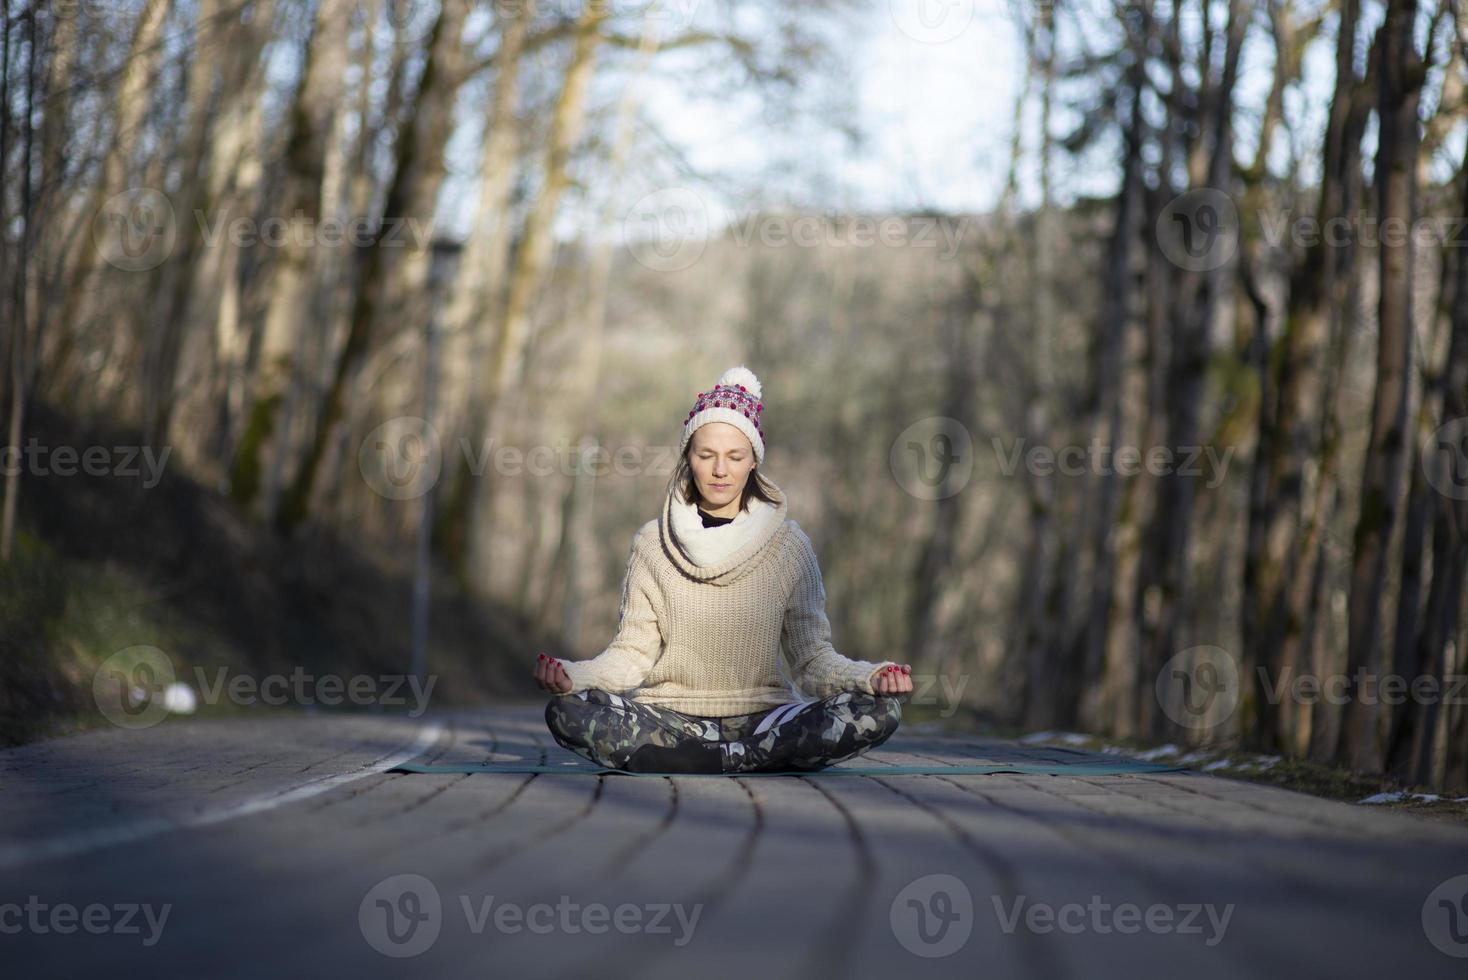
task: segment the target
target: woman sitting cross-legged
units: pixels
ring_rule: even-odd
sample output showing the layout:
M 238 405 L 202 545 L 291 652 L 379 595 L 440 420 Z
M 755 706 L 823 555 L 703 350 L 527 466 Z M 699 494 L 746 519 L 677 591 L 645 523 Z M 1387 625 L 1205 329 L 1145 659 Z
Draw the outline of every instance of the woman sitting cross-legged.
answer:
M 711 391 L 702 393 L 684 421 L 680 459 L 658 518 L 643 525 L 634 537 L 623 586 L 618 630 L 610 647 L 590 661 L 560 661 L 540 654 L 534 673 L 541 688 L 553 694 L 544 716 L 557 743 L 601 766 L 633 772 L 716 773 L 819 769 L 861 754 L 892 736 L 900 722 L 899 696 L 912 691 L 909 665 L 851 660 L 832 648 L 821 573 L 810 539 L 788 514 L 784 493 L 757 471 L 764 458 L 761 388 L 753 373 L 740 366 L 725 373 Z

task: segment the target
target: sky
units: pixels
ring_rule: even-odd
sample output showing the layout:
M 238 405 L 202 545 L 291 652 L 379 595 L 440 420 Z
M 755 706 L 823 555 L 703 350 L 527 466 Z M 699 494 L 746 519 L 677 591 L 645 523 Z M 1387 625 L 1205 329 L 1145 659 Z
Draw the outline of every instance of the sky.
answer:
M 826 201 L 805 200 L 806 206 L 882 212 L 921 209 L 980 211 L 992 208 L 1003 186 L 1014 103 L 1022 77 L 1021 42 L 1004 0 L 867 0 L 837 33 L 845 75 L 818 84 L 849 87 L 846 119 L 857 122 L 865 135 L 864 148 L 855 150 L 821 119 L 761 120 L 762 105 L 753 93 L 736 93 L 713 100 L 689 92 L 684 52 L 660 52 L 655 69 L 639 80 L 637 96 L 643 111 L 698 171 L 737 177 L 722 189 L 717 179 L 696 187 L 713 227 L 753 207 L 753 196 L 776 199 L 820 194 Z M 476 136 L 461 133 L 463 155 L 453 169 L 449 198 L 462 203 L 470 192 Z M 618 199 L 629 207 L 651 190 L 670 184 L 666 176 L 633 173 Z M 676 34 L 719 12 L 704 0 L 677 0 L 689 20 L 663 26 L 663 34 Z M 557 225 L 558 238 L 575 236 L 588 218 L 570 200 Z M 456 204 L 441 209 L 441 220 L 457 231 L 473 210 Z M 619 97 L 624 76 L 614 73 L 615 81 L 596 93 L 605 109 Z M 802 169 L 803 184 L 780 174 L 780 162 Z M 1103 174 L 1090 190 L 1104 193 L 1109 177 Z M 926 26 L 915 14 L 924 3 L 930 11 Z M 1057 172 L 1057 180 L 1082 181 Z
M 808 138 L 823 156 L 816 165 L 830 177 L 824 189 L 842 206 L 877 210 L 928 207 L 957 210 L 987 209 L 995 201 L 1002 182 L 1014 101 L 1022 76 L 1018 33 L 1002 8 L 1003 0 L 870 0 L 853 26 L 845 56 L 848 65 L 852 114 L 869 141 L 862 153 L 822 134 L 790 134 L 792 139 Z M 770 154 L 773 133 L 761 126 L 745 125 L 738 111 L 715 111 L 662 89 L 649 95 L 649 105 L 668 135 L 688 150 L 691 161 L 714 167 L 741 160 L 741 167 L 757 168 Z M 930 7 L 929 23 L 947 24 L 946 31 L 927 30 L 913 15 L 923 5 Z
M 1015 100 L 1023 83 L 1023 44 L 1012 4 L 1047 0 L 866 0 L 833 36 L 841 52 L 839 75 L 805 83 L 833 88 L 846 103 L 840 117 L 856 123 L 866 136 L 859 150 L 842 140 L 830 120 L 803 116 L 766 119 L 754 93 L 720 90 L 711 98 L 687 83 L 708 53 L 692 49 L 661 53 L 637 87 L 640 109 L 697 170 L 717 176 L 701 184 L 657 172 L 663 148 L 652 146 L 618 189 L 613 211 L 632 215 L 653 193 L 683 201 L 695 195 L 711 230 L 761 204 L 793 199 L 811 210 L 985 212 L 997 204 L 1007 169 Z M 1301 181 L 1317 180 L 1314 160 L 1333 83 L 1334 15 L 1307 54 L 1303 85 L 1289 93 L 1286 112 L 1298 122 Z M 1258 131 L 1253 118 L 1267 95 L 1273 63 L 1272 41 L 1258 24 L 1245 47 L 1239 89 L 1238 154 L 1250 158 Z M 1077 197 L 1114 194 L 1119 175 L 1114 145 L 1080 161 L 1059 150 L 1052 159 L 1052 186 L 1061 205 Z M 666 37 L 691 28 L 720 27 L 724 9 L 710 0 L 668 0 L 674 12 L 659 28 Z M 1038 113 L 1033 94 L 1022 122 L 1027 164 L 1021 168 L 1020 206 L 1034 206 L 1039 198 L 1033 154 L 1037 144 Z M 1091 23 L 1113 27 L 1112 0 L 1066 0 Z M 584 229 L 589 215 L 570 200 L 557 224 L 557 236 L 572 237 Z M 598 75 L 603 112 L 619 97 L 624 74 Z M 1061 136 L 1078 122 L 1057 97 L 1052 132 Z M 1287 147 L 1280 143 L 1271 161 L 1277 172 L 1287 165 Z M 1380 15 L 1371 7 L 1362 26 L 1371 31 Z M 607 233 L 624 240 L 629 220 Z M 462 221 L 471 209 L 456 207 L 445 210 Z M 1092 47 L 1107 47 L 1105 39 L 1094 37 Z

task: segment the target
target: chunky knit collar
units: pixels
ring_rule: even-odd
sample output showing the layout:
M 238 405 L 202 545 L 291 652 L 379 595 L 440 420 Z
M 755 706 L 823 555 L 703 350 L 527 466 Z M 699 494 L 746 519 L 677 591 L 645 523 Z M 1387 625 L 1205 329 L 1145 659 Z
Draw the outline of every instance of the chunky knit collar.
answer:
M 659 521 L 659 533 L 663 549 L 680 570 L 692 578 L 717 584 L 729 584 L 756 566 L 768 552 L 767 548 L 783 530 L 788 510 L 785 494 L 767 479 L 777 502 L 772 504 L 757 498 L 750 498 L 748 510 L 741 510 L 731 524 L 704 528 L 696 504 L 684 501 L 680 490 L 672 488 L 665 498 L 662 515 Z

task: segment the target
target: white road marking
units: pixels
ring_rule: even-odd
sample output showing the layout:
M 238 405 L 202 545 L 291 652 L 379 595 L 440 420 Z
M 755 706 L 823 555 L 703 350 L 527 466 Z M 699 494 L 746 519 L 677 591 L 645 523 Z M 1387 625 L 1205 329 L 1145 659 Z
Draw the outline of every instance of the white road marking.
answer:
M 319 777 L 284 791 L 262 795 L 224 806 L 172 816 L 153 816 L 46 840 L 10 844 L 0 847 L 0 870 L 8 870 L 41 861 L 73 856 L 110 846 L 138 841 L 164 832 L 210 825 L 258 813 L 303 800 L 364 777 L 384 772 L 411 760 L 429 748 L 442 735 L 443 725 L 435 722 L 424 725 L 408 748 L 394 755 L 351 772 Z

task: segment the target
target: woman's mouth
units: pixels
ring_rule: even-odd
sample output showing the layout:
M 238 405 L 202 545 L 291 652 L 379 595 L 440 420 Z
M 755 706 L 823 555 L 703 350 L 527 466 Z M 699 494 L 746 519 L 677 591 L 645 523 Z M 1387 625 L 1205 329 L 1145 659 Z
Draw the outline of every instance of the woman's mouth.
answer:
M 720 484 L 716 483 L 710 485 L 714 489 L 727 489 L 731 484 Z

